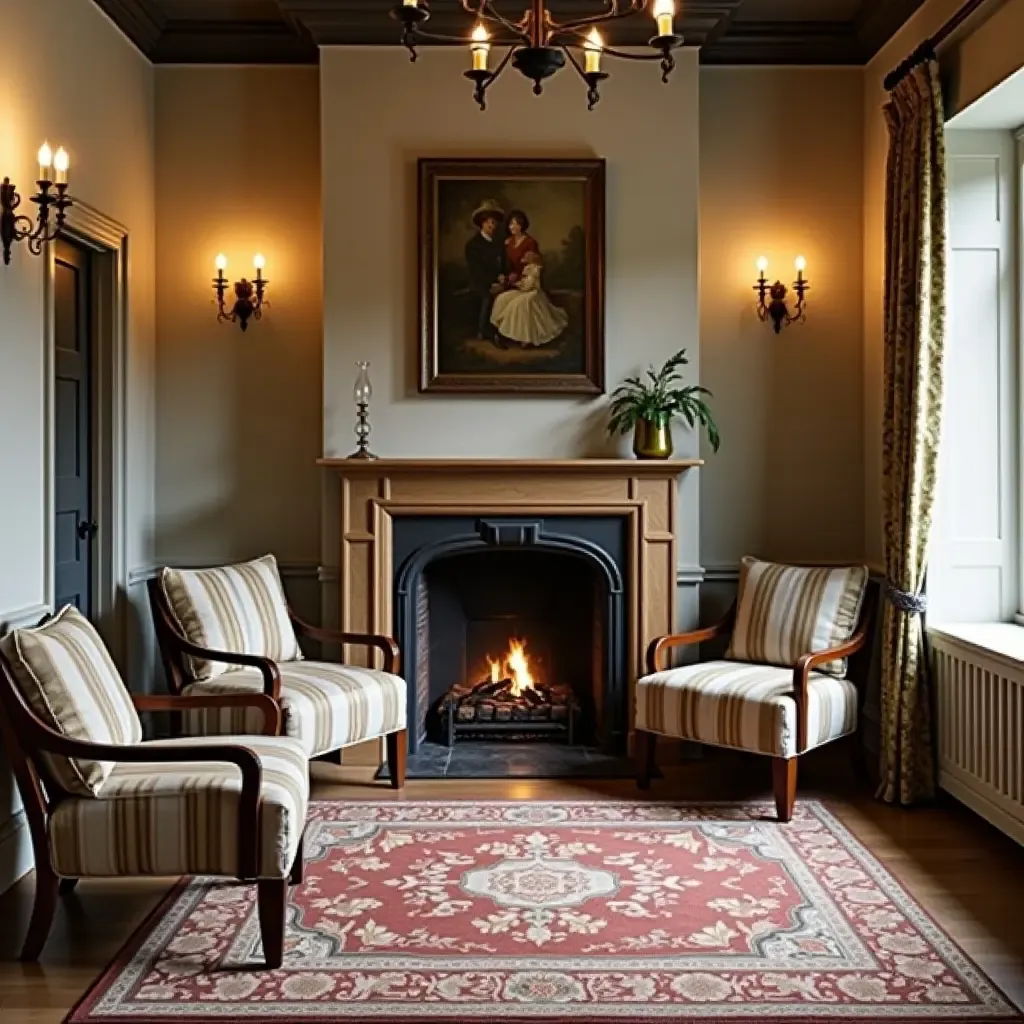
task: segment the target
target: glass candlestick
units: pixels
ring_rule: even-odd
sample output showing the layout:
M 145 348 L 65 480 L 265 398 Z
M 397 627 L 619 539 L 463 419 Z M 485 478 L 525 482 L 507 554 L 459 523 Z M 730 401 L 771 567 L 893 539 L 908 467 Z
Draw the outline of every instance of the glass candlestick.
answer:
M 355 432 L 357 439 L 357 450 L 348 458 L 367 460 L 378 458 L 368 450 L 368 440 L 371 430 L 368 411 L 370 400 L 372 396 L 372 386 L 369 374 L 369 361 L 357 361 L 358 371 L 353 389 L 353 397 L 357 406 L 357 420 L 355 428 Z

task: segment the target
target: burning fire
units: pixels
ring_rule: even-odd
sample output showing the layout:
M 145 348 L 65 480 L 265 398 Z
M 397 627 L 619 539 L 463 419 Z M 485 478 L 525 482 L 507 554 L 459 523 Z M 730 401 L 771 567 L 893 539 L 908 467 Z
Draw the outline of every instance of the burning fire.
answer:
M 509 653 L 501 660 L 493 660 L 487 654 L 486 659 L 490 668 L 491 682 L 498 683 L 507 678 L 512 680 L 511 694 L 515 697 L 520 696 L 524 690 L 535 689 L 536 683 L 531 672 L 529 657 L 526 653 L 526 641 L 509 638 Z

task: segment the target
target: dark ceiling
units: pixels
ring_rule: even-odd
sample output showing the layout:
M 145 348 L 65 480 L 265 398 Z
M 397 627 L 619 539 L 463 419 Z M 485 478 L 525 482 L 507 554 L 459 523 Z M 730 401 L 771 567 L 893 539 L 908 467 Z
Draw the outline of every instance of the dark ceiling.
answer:
M 389 18 L 389 10 L 398 0 L 95 0 L 149 58 L 158 63 L 317 63 L 317 44 L 397 44 L 399 27 Z M 865 64 L 921 4 L 924 0 L 683 0 L 677 26 L 691 45 L 700 45 L 703 64 Z M 431 0 L 433 30 L 465 36 L 468 20 L 459 0 Z M 651 28 L 649 16 L 639 15 L 622 23 L 610 41 L 622 45 L 645 42 Z M 607 0 L 547 0 L 552 13 L 587 13 L 604 9 Z M 525 0 L 502 0 L 499 9 L 512 14 L 525 8 Z

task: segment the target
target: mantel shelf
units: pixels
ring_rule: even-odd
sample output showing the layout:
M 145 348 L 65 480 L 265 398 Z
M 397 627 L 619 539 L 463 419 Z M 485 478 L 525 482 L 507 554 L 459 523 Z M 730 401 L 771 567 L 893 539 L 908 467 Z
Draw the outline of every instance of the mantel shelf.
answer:
M 642 460 L 628 459 L 504 459 L 500 458 L 444 459 L 386 458 L 371 460 L 342 458 L 322 458 L 317 461 L 318 466 L 343 472 L 347 475 L 379 475 L 383 473 L 424 472 L 457 474 L 468 473 L 548 473 L 623 476 L 623 477 L 680 475 L 689 469 L 703 466 L 703 459 Z

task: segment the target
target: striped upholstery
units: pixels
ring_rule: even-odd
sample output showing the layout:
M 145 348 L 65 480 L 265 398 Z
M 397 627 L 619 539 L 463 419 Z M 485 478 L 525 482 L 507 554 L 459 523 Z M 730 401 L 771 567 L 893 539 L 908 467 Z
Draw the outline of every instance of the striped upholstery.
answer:
M 238 874 L 238 810 L 242 775 L 236 766 L 218 762 L 116 764 L 94 800 L 68 799 L 58 803 L 50 823 L 49 840 L 53 866 L 59 875 L 74 877 L 109 877 L 127 875 Z M 308 797 L 308 765 L 302 745 L 285 738 L 243 736 L 224 741 L 249 748 L 258 755 L 263 770 L 260 821 L 259 877 L 280 879 L 289 873 L 304 828 Z M 204 740 L 184 739 L 143 744 L 154 747 L 196 745 Z
M 868 569 L 863 566 L 840 568 L 814 568 L 779 565 L 747 557 L 741 563 L 736 623 L 726 658 L 733 660 L 793 667 L 801 656 L 841 645 L 850 639 L 857 627 L 868 580 Z M 819 671 L 839 677 L 846 675 L 846 660 L 840 659 L 819 667 Z
M 141 723 L 123 682 L 101 638 L 85 617 L 75 607 L 67 606 L 41 626 L 14 630 L 0 641 L 0 648 L 12 667 L 16 685 L 36 716 L 52 729 L 70 738 L 94 743 L 133 744 L 142 740 Z M 45 754 L 45 763 L 53 782 L 70 794 L 89 797 L 96 795 L 112 770 L 111 763 Z
M 160 574 L 161 585 L 179 629 L 190 642 L 206 649 L 267 657 L 277 662 L 299 661 L 302 656 L 290 618 L 276 560 L 272 554 L 251 562 L 207 570 L 178 570 L 166 567 Z M 233 669 L 230 664 L 189 657 L 188 666 L 193 679 L 210 679 Z
M 279 665 L 281 677 L 281 703 L 285 735 L 298 739 L 310 758 L 353 744 L 401 730 L 406 728 L 406 683 L 401 677 L 381 671 L 333 663 L 305 661 Z M 259 730 L 262 719 L 252 708 L 186 712 L 186 730 L 192 735 L 211 735 L 254 732 Z M 197 682 L 185 687 L 185 694 L 263 692 L 263 682 L 258 670 L 245 669 L 221 675 L 215 680 Z
M 643 731 L 785 758 L 796 756 L 796 706 L 792 691 L 794 673 L 788 669 L 726 661 L 712 661 L 659 672 L 638 680 L 636 694 L 636 728 Z M 808 679 L 808 750 L 855 731 L 859 702 L 856 689 L 849 681 L 813 672 Z

